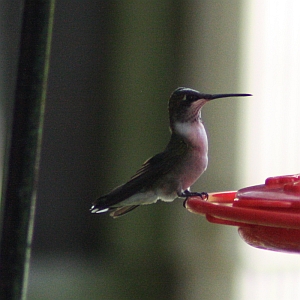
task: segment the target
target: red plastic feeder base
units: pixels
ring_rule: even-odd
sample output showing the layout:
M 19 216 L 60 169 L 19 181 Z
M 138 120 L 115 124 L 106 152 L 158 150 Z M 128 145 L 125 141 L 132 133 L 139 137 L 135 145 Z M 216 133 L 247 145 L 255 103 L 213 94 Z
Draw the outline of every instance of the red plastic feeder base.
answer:
M 244 188 L 236 192 L 227 192 L 213 193 L 209 194 L 208 200 L 203 200 L 199 197 L 190 197 L 186 202 L 186 208 L 193 213 L 205 215 L 208 221 L 219 224 L 238 226 L 238 231 L 241 237 L 250 245 L 258 248 L 276 251 L 300 253 L 300 174 L 266 178 L 265 184 L 261 185 Z

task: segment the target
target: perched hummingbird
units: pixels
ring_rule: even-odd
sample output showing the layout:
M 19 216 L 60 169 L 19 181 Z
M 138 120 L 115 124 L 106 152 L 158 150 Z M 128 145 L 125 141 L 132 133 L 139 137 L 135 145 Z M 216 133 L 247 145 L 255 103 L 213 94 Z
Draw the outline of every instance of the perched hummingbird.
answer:
M 206 132 L 201 117 L 201 110 L 205 103 L 217 98 L 234 97 L 251 96 L 251 94 L 204 94 L 190 88 L 178 87 L 172 94 L 169 100 L 169 115 L 171 135 L 170 141 L 164 151 L 147 160 L 131 179 L 126 183 L 117 187 L 109 193 L 99 198 L 95 201 L 90 209 L 92 213 L 102 213 L 110 211 L 110 215 L 115 218 L 131 211 L 140 205 L 151 204 L 159 200 L 170 202 L 179 197 L 200 196 L 207 195 L 207 193 L 194 193 L 190 191 L 190 187 L 201 175 L 206 170 L 208 162 L 208 144 Z

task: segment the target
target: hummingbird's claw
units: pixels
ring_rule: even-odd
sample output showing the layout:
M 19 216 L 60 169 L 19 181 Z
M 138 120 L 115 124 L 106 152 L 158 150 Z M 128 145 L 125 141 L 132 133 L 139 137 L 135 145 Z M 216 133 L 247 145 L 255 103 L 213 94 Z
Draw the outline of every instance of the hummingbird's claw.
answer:
M 200 193 L 200 198 L 201 196 L 202 200 L 206 200 L 207 201 L 209 197 L 208 193 L 207 192 L 204 192 Z M 204 199 L 203 197 L 204 195 Z
M 186 208 L 186 203 L 188 199 L 189 198 L 186 198 L 183 203 L 183 207 Z

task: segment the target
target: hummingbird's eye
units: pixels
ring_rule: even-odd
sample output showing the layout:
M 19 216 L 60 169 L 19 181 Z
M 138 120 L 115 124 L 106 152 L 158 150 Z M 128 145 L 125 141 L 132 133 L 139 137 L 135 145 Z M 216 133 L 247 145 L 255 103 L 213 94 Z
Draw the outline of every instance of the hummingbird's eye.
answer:
M 185 94 L 182 99 L 183 101 L 187 101 L 191 102 L 195 100 L 195 97 L 192 95 L 187 95 Z

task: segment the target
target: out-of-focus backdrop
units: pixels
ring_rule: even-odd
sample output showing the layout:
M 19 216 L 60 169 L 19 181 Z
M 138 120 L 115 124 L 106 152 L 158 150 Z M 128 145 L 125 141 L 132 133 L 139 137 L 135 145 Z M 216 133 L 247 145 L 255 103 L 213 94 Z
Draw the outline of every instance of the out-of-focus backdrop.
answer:
M 55 20 L 39 182 L 33 251 L 31 261 L 28 300 L 47 299 L 203 299 L 296 299 L 299 294 L 299 257 L 253 249 L 238 241 L 236 229 L 210 224 L 204 218 L 190 213 L 183 208 L 181 200 L 142 207 L 115 221 L 107 215 L 91 215 L 88 209 L 94 199 L 129 179 L 145 160 L 163 149 L 169 140 L 167 101 L 172 91 L 179 86 L 191 87 L 206 93 L 253 93 L 255 97 L 240 99 L 221 99 L 205 106 L 202 114 L 209 137 L 209 168 L 193 187 L 195 191 L 213 191 L 232 190 L 262 182 L 268 176 L 300 172 L 299 154 L 300 144 L 297 132 L 299 107 L 298 94 L 300 31 L 297 1 L 242 1 L 236 0 L 170 1 L 76 1 L 66 0 L 56 2 Z M 22 10 L 22 1 L 0 0 L 0 34 L 1 160 L 2 166 L 9 138 Z

